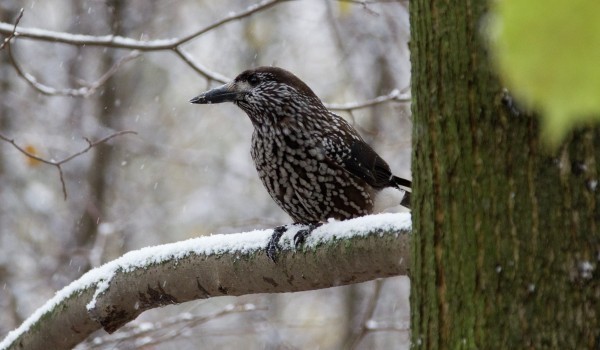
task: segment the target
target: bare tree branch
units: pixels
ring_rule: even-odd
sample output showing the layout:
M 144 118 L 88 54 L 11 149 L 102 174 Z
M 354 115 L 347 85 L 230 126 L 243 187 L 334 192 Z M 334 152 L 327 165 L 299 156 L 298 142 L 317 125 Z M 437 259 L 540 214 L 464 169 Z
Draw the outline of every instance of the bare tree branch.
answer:
M 59 89 L 47 86 L 38 82 L 33 76 L 25 72 L 17 63 L 9 48 L 9 53 L 12 63 L 18 74 L 34 88 L 43 94 L 50 95 L 88 96 L 94 93 L 109 77 L 115 73 L 122 64 L 138 56 L 142 52 L 172 50 L 180 59 L 198 73 L 210 81 L 225 83 L 231 79 L 208 68 L 197 62 L 183 49 L 182 45 L 210 31 L 230 22 L 241 19 L 285 1 L 286 0 L 264 0 L 236 14 L 232 14 L 192 33 L 179 38 L 140 41 L 135 39 L 113 35 L 97 36 L 65 33 L 34 28 L 17 28 L 19 17 L 16 24 L 0 22 L 0 33 L 9 35 L 5 42 L 9 40 L 11 36 L 17 35 L 22 38 L 61 43 L 78 46 L 97 46 L 136 50 L 130 55 L 123 58 L 99 79 L 86 88 L 72 89 Z M 351 111 L 393 101 L 404 103 L 410 101 L 410 97 L 402 94 L 399 90 L 393 90 L 387 95 L 379 96 L 367 101 L 342 104 L 325 104 L 330 109 L 336 111 Z M 356 1 L 364 5 L 371 2 L 361 1 Z
M 264 249 L 273 231 L 269 230 L 227 235 L 216 235 L 133 251 L 116 260 L 90 271 L 57 294 L 0 343 L 0 349 L 69 349 L 100 328 L 112 333 L 148 309 L 194 300 L 226 295 L 233 296 L 257 293 L 273 293 L 303 291 L 362 282 L 377 278 L 408 274 L 410 263 L 410 213 L 376 215 L 339 222 L 328 223 L 313 231 L 301 251 L 293 250 L 293 235 L 298 231 L 290 229 L 282 238 L 282 250 L 276 265 L 264 253 Z
M 229 80 L 221 75 L 212 71 L 200 64 L 194 62 L 192 58 L 183 51 L 180 46 L 201 35 L 225 24 L 246 17 L 275 5 L 284 0 L 266 0 L 250 6 L 240 13 L 230 15 L 193 33 L 180 38 L 143 41 L 125 37 L 112 35 L 98 36 L 65 33 L 34 28 L 16 28 L 21 16 L 17 20 L 16 25 L 0 22 L 0 33 L 9 35 L 3 46 L 15 35 L 23 38 L 68 44 L 78 46 L 97 46 L 126 49 L 136 50 L 135 57 L 126 56 L 129 60 L 138 56 L 140 51 L 157 51 L 172 50 L 187 64 L 193 69 L 210 80 L 224 82 Z M 117 70 L 123 62 L 117 63 L 105 75 L 89 88 L 85 89 L 57 89 L 40 84 L 35 78 L 21 69 L 17 64 L 12 54 L 10 54 L 11 61 L 19 74 L 34 88 L 44 94 L 53 95 L 89 96 Z
M 17 35 L 16 29 L 22 17 L 24 12 L 24 8 L 21 8 L 19 13 L 16 19 L 11 33 L 5 38 L 3 42 L 0 46 L 0 50 L 4 49 L 6 45 L 10 42 L 11 39 Z
M 388 102 L 393 101 L 404 103 L 410 102 L 411 100 L 410 96 L 405 95 L 401 94 L 400 90 L 394 89 L 389 94 L 376 97 L 370 100 L 365 101 L 361 102 L 357 102 L 344 104 L 324 104 L 327 108 L 333 111 L 344 111 L 348 112 L 353 110 L 365 108 Z
M 374 317 L 375 310 L 379 299 L 381 294 L 383 280 L 376 280 L 374 286 L 374 290 L 372 295 L 368 302 L 368 304 L 363 316 L 359 329 L 352 334 L 352 336 L 348 342 L 350 349 L 356 349 L 363 339 L 369 330 L 368 325 L 369 321 Z
M 107 80 L 115 74 L 122 65 L 137 58 L 141 55 L 140 51 L 135 50 L 117 60 L 111 68 L 106 72 L 96 81 L 90 84 L 85 84 L 87 87 L 87 91 L 84 96 L 89 96 L 95 92 L 98 88 L 105 84 Z
M 145 347 L 162 343 L 190 335 L 189 329 L 203 324 L 229 315 L 252 312 L 267 311 L 266 307 L 258 307 L 253 304 L 229 304 L 222 309 L 209 315 L 192 315 L 188 313 L 183 313 L 162 321 L 150 322 L 144 322 L 143 325 L 130 323 L 122 327 L 119 332 L 89 339 L 84 343 L 90 348 L 113 349 L 117 347 L 125 347 L 123 342 L 135 342 L 136 347 L 142 345 Z M 169 329 L 179 325 L 179 329 Z
M 232 14 L 218 21 L 187 36 L 178 39 L 175 46 L 178 46 L 187 42 L 203 34 L 232 21 L 238 20 L 251 15 L 257 12 L 267 9 L 272 6 L 285 0 L 264 0 L 256 4 L 249 6 L 246 10 L 241 12 L 237 14 Z
M 64 199 L 67 200 L 67 192 L 62 169 L 63 164 L 87 152 L 97 145 L 106 142 L 115 137 L 126 134 L 138 134 L 134 131 L 127 130 L 114 133 L 99 140 L 92 142 L 88 138 L 84 138 L 88 145 L 86 148 L 63 159 L 58 161 L 44 159 L 36 155 L 29 152 L 25 149 L 17 144 L 14 140 L 5 136 L 0 133 L 0 139 L 10 144 L 24 155 L 30 158 L 49 165 L 55 166 L 59 173 Z
M 173 50 L 182 60 L 198 73 L 206 78 L 210 81 L 216 81 L 221 83 L 225 83 L 231 80 L 231 79 L 218 73 L 212 71 L 207 68 L 199 63 L 194 61 L 192 57 L 188 54 L 180 47 L 173 48 Z
M 12 45 L 8 44 L 7 49 L 10 60 L 18 75 L 22 77 L 29 85 L 42 94 L 52 96 L 57 95 L 79 97 L 77 96 L 87 97 L 91 95 L 108 80 L 111 76 L 115 74 L 122 65 L 140 56 L 140 51 L 135 50 L 120 59 L 106 72 L 97 80 L 92 83 L 86 84 L 87 86 L 76 89 L 69 88 L 63 89 L 54 88 L 38 82 L 36 78 L 22 69 L 15 58 L 12 52 Z
M 110 35 L 98 36 L 66 33 L 35 28 L 18 28 L 17 32 L 19 37 L 78 46 L 96 46 L 135 50 L 146 51 L 150 51 L 171 50 L 207 32 L 232 21 L 241 19 L 268 8 L 284 0 L 267 0 L 250 6 L 244 11 L 226 17 L 212 24 L 193 33 L 180 38 L 151 40 L 143 41 L 120 36 Z M 0 33 L 8 35 L 14 32 L 12 24 L 0 22 Z

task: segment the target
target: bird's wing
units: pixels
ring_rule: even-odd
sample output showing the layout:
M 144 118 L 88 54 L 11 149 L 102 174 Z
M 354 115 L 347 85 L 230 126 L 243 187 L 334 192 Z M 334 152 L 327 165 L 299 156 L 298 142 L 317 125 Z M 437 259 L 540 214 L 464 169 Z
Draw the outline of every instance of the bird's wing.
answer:
M 374 188 L 383 188 L 392 185 L 393 176 L 389 166 L 368 144 L 361 140 L 351 140 L 349 147 L 350 151 L 343 160 L 343 167 L 352 174 L 362 179 Z
M 352 174 L 362 179 L 368 184 L 374 188 L 394 187 L 399 188 L 403 186 L 405 191 L 402 200 L 400 204 L 410 209 L 410 189 L 412 184 L 410 180 L 398 177 L 392 174 L 388 164 L 365 142 L 361 140 L 353 140 L 350 145 L 350 152 L 343 160 L 343 167 Z
M 329 135 L 323 140 L 322 147 L 322 151 L 327 159 L 341 167 L 351 174 L 361 179 L 374 188 L 382 188 L 392 186 L 397 187 L 395 179 L 387 163 L 365 142 L 360 137 L 342 138 L 337 135 Z
M 411 187 L 411 181 L 393 175 L 388 164 L 362 139 L 355 129 L 339 116 L 331 114 L 336 125 L 336 133 L 333 132 L 320 135 L 325 156 L 343 168 L 351 174 L 363 180 L 369 185 L 377 189 L 393 186 L 394 187 Z

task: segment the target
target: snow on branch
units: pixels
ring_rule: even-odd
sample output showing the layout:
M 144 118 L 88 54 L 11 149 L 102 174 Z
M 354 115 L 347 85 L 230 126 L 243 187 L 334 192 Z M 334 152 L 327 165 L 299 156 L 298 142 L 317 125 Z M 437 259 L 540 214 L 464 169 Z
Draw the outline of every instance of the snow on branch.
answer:
M 91 333 L 101 328 L 112 333 L 147 309 L 199 299 L 228 295 L 235 296 L 246 294 L 292 292 L 317 289 L 362 282 L 377 278 L 407 274 L 409 266 L 411 218 L 409 213 L 373 215 L 346 221 L 328 223 L 316 229 L 300 250 L 293 249 L 293 236 L 301 227 L 290 228 L 281 239 L 282 250 L 276 264 L 266 257 L 264 250 L 273 230 L 262 230 L 236 234 L 207 236 L 175 243 L 145 248 L 127 253 L 120 258 L 92 270 L 61 290 L 0 343 L 0 349 L 69 349 L 84 340 Z

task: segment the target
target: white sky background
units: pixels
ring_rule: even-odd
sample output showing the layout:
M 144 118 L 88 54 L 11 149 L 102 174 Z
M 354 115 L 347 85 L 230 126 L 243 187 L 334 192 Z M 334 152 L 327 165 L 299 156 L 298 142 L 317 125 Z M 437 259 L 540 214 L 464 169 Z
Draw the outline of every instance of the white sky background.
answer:
M 102 262 L 109 261 L 133 249 L 182 240 L 204 234 L 241 232 L 289 223 L 290 219 L 274 204 L 260 183 L 249 154 L 252 126 L 245 114 L 232 105 L 196 106 L 187 100 L 208 88 L 207 82 L 170 52 L 150 52 L 122 67 L 115 77 L 118 108 L 113 117 L 119 128 L 109 129 L 98 120 L 101 91 L 88 99 L 42 96 L 24 83 L 7 63 L 0 66 L 1 80 L 9 82 L 9 90 L 0 97 L 0 129 L 22 145 L 31 145 L 45 158 L 60 158 L 87 146 L 82 137 L 97 139 L 121 129 L 137 130 L 138 136 L 121 136 L 112 141 L 114 156 L 108 169 L 91 169 L 92 152 L 63 165 L 69 198 L 63 201 L 56 168 L 31 164 L 7 144 L 0 145 L 0 310 L 0 338 L 63 287 L 82 274 L 79 267 L 89 260 L 90 247 L 73 247 L 73 233 L 84 212 L 99 212 L 108 234 L 99 242 Z M 183 46 L 198 62 L 229 78 L 252 66 L 276 64 L 297 74 L 326 102 L 341 103 L 364 100 L 409 86 L 408 21 L 406 10 L 399 2 L 371 4 L 366 10 L 360 5 L 315 0 L 284 3 L 241 21 L 230 23 Z M 256 333 L 292 345 L 339 344 L 339 336 L 352 327 L 352 315 L 359 314 L 373 291 L 373 284 L 275 296 L 247 296 L 241 300 L 270 306 L 261 324 L 268 324 L 268 331 L 207 338 L 211 345 L 232 346 L 240 342 L 260 348 L 267 341 Z M 250 4 L 245 1 L 195 1 L 131 2 L 123 25 L 129 38 L 168 39 L 185 35 Z M 22 67 L 46 84 L 59 87 L 75 86 L 79 78 L 92 81 L 103 73 L 97 66 L 104 55 L 125 56 L 129 51 L 98 48 L 77 49 L 66 45 L 18 39 L 13 49 Z M 410 176 L 410 106 L 394 103 L 353 113 L 354 126 L 389 163 L 396 175 Z M 105 1 L 2 1 L 0 9 L 25 7 L 22 26 L 90 35 L 111 34 L 105 22 L 106 6 Z M 376 314 L 379 320 L 407 321 L 407 292 L 402 306 L 395 304 L 408 287 L 405 279 L 387 279 Z M 236 299 L 224 298 L 144 313 L 142 321 L 182 311 L 206 313 Z M 102 170 L 105 174 L 107 207 L 95 209 L 88 182 L 89 173 Z M 407 333 L 376 332 L 364 340 L 366 347 L 409 339 Z M 321 324 L 338 324 L 332 332 L 323 332 Z M 193 341 L 175 345 L 192 348 Z M 75 2 L 82 11 L 72 10 Z M 198 334 L 211 334 L 209 329 Z

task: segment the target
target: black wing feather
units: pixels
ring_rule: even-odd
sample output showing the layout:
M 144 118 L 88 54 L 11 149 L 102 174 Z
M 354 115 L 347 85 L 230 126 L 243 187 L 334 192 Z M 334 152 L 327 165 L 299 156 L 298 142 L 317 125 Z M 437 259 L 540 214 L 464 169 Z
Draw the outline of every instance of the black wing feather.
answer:
M 411 181 L 395 176 L 392 174 L 389 166 L 368 144 L 361 140 L 354 140 L 350 146 L 350 155 L 344 159 L 344 168 L 354 175 L 366 181 L 371 186 L 378 189 L 392 186 L 397 187 L 401 186 L 411 188 Z

